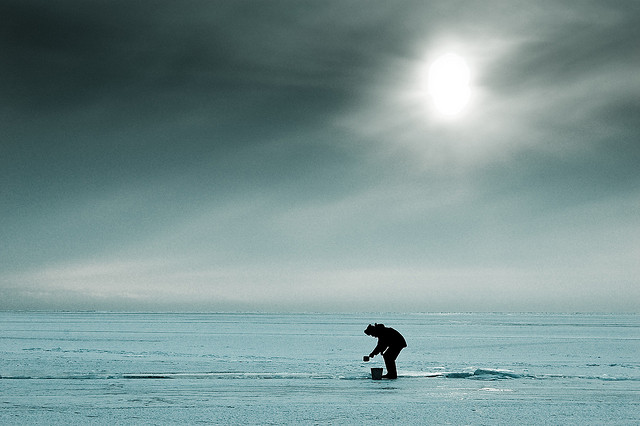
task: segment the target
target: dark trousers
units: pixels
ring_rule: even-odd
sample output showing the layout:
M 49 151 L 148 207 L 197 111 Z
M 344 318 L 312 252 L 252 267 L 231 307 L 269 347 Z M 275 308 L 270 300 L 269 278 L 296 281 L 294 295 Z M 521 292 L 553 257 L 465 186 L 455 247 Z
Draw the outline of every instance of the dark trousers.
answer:
M 383 356 L 385 363 L 387 371 L 387 378 L 397 378 L 397 372 L 396 368 L 395 361 L 403 347 L 396 347 L 390 346 L 383 354 Z

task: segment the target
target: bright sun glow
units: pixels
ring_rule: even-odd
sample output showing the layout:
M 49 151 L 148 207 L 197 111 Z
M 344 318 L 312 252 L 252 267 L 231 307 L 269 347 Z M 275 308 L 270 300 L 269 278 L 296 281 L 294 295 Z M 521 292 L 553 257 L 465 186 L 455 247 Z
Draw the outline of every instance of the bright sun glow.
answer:
M 468 102 L 470 95 L 470 70 L 465 60 L 457 55 L 449 53 L 440 57 L 430 66 L 428 76 L 428 91 L 437 110 L 441 113 L 447 116 L 454 116 L 461 112 Z

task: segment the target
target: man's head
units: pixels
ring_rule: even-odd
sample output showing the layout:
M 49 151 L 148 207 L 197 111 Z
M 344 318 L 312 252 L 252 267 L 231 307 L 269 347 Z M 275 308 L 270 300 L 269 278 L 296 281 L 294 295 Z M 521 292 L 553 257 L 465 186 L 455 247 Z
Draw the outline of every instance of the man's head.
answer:
M 365 329 L 364 333 L 368 335 L 373 337 L 377 337 L 379 336 L 378 331 L 380 328 L 384 327 L 384 325 L 375 323 L 377 324 L 373 325 L 369 324 L 367 328 Z

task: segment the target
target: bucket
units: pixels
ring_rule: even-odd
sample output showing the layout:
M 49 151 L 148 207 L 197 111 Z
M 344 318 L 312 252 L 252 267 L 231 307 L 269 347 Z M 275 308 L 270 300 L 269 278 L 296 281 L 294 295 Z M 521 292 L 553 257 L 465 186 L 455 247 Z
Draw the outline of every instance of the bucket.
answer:
M 383 368 L 371 368 L 371 373 L 373 381 L 374 380 L 381 380 L 382 378 Z

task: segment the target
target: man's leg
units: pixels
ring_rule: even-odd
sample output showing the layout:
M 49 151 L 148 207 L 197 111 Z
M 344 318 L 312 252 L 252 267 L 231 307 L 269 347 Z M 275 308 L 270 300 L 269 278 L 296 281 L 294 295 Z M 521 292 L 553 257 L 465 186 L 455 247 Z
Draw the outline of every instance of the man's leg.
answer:
M 393 379 L 397 378 L 397 372 L 396 368 L 395 361 L 399 354 L 402 348 L 398 348 L 390 347 L 384 352 L 383 356 L 387 370 L 387 374 L 383 376 L 384 378 Z

